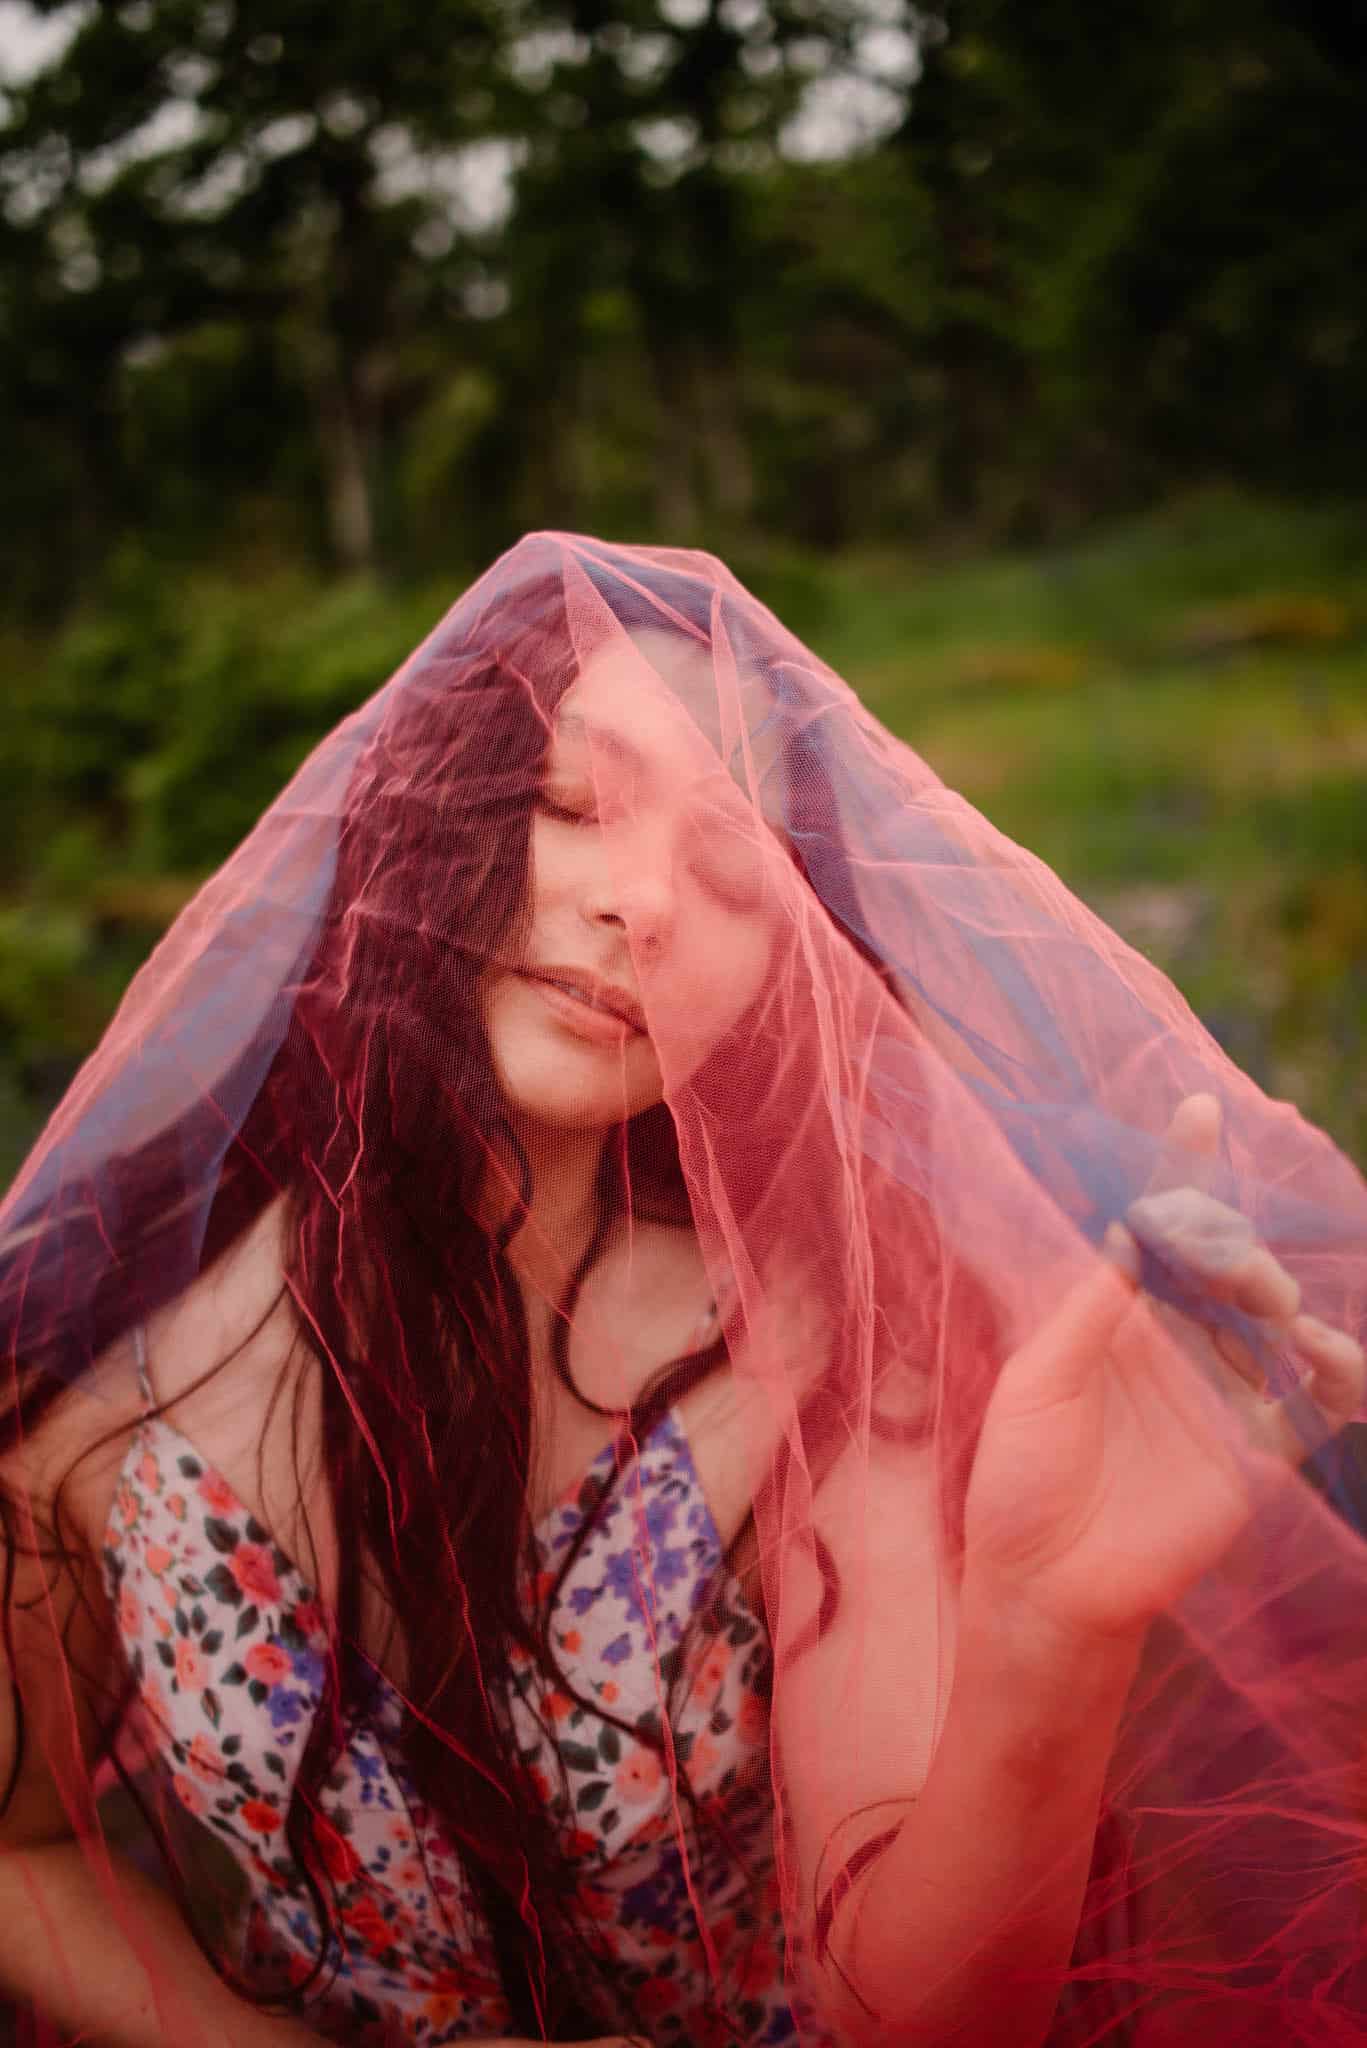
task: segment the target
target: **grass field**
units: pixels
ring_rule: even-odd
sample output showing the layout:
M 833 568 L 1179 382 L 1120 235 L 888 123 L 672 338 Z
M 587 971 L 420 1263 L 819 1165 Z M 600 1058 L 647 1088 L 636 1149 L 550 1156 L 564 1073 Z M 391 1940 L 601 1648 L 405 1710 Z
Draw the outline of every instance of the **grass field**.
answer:
M 810 636 L 884 721 L 1005 832 L 1040 855 L 1125 937 L 1170 973 L 1208 1027 L 1269 1092 L 1293 1100 L 1361 1164 L 1367 1161 L 1367 522 L 1357 510 L 1310 513 L 1209 497 L 1062 554 L 941 567 L 872 560 L 833 566 Z
M 1360 509 L 1281 508 L 1212 494 L 1064 551 L 954 563 L 890 551 L 840 560 L 742 560 L 738 569 L 927 761 L 1169 973 L 1219 1040 L 1271 1093 L 1291 1099 L 1360 1163 L 1367 1162 L 1367 520 Z M 390 596 L 372 589 L 202 582 L 167 594 L 152 573 L 117 610 L 95 613 L 29 661 L 8 750 L 11 762 L 67 760 L 81 733 L 93 754 L 82 785 L 108 784 L 96 814 L 66 788 L 28 793 L 31 844 L 0 897 L 0 1186 L 177 902 L 230 847 L 314 736 L 377 683 L 456 590 Z

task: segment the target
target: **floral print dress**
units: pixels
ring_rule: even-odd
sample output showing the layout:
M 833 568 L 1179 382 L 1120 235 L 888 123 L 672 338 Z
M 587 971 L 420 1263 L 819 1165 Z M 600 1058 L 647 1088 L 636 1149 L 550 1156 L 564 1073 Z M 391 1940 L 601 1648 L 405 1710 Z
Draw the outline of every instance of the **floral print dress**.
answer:
M 135 1737 L 189 1815 L 220 1838 L 243 1882 L 234 1931 L 238 1968 L 265 1990 L 315 1977 L 309 2022 L 346 2043 L 440 2043 L 505 2032 L 510 2024 L 489 1937 L 469 1896 L 455 1851 L 414 1791 L 402 1758 L 403 1699 L 381 1678 L 326 1781 L 310 1826 L 336 1889 L 335 1932 L 324 1931 L 284 1829 L 304 1746 L 322 1697 L 326 1640 L 321 1610 L 310 1586 L 225 1480 L 165 1418 L 147 1413 L 136 1431 L 121 1472 L 103 1550 L 104 1571 L 136 1690 Z M 632 2007 L 661 2048 L 781 2048 L 799 2035 L 785 1983 L 765 1769 L 767 1710 L 759 1688 L 769 1657 L 766 1633 L 735 1581 L 684 1640 L 721 1560 L 720 1544 L 678 1416 L 670 1410 L 641 1443 L 639 1461 L 608 1499 L 557 1592 L 550 1623 L 559 1658 L 577 1693 L 600 1701 L 641 1740 L 586 1711 L 529 1663 L 508 1676 L 518 1747 L 561 1832 L 565 1857 L 578 1872 L 578 1905 L 607 1944 Z M 549 1598 L 565 1551 L 614 1480 L 612 1446 L 535 1532 L 541 1575 L 531 1596 Z M 662 1674 L 670 1683 L 673 1766 L 725 1828 L 680 1827 L 684 1798 L 646 1735 L 660 1728 Z M 136 1332 L 140 1382 L 150 1409 L 143 1334 Z

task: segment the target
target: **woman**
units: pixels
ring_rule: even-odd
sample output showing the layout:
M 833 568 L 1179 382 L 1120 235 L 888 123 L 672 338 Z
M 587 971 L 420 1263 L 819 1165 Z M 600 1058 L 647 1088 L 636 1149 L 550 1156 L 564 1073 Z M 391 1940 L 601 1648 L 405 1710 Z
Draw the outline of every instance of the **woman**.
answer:
M 1286 1729 L 1287 1612 L 1341 1612 L 1363 1577 L 1358 1539 L 1290 1474 L 1361 1405 L 1364 1188 L 1345 1161 L 1231 1070 L 1164 982 L 947 792 L 710 558 L 536 535 L 494 566 L 387 688 L 325 743 L 152 957 L 0 1214 L 6 1354 L 7 1722 L 0 1981 L 65 2037 L 128 2043 L 553 2039 L 644 2033 L 663 2043 L 1176 2041 L 1196 2001 L 1207 2039 L 1249 2040 L 1323 2009 L 1361 1949 L 1322 1909 L 1350 1895 L 1363 1815 L 1336 1752 L 1350 1663 L 1331 1645 L 1302 1660 L 1301 1725 Z M 96 1793 L 115 1771 L 135 1790 L 166 1863 L 158 1886 L 106 1849 Z M 1268 1811 L 1248 1794 L 1276 1758 L 1284 1812 L 1254 1886 L 1230 1883 Z M 1210 1746 L 1189 1742 L 1197 1686 Z

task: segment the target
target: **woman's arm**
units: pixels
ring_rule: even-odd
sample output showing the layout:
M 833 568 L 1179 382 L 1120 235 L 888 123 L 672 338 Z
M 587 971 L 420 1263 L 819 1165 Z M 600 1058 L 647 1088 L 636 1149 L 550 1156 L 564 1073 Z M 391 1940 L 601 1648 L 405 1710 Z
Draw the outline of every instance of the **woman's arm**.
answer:
M 22 1848 L 7 1846 L 0 1850 L 0 1980 L 13 1998 L 34 2006 L 65 2040 L 80 2040 L 98 2048 L 305 2048 L 319 2038 L 299 2022 L 269 2016 L 236 1995 L 222 1982 L 201 1952 L 173 1902 L 120 1855 L 95 1860 L 95 1846 L 68 1839 Z
M 1134 1287 L 1135 1247 L 1120 1233 L 1121 1270 L 1104 1265 L 1072 1289 L 1042 1329 L 1005 1362 L 980 1436 L 968 1494 L 962 1579 L 946 1570 L 931 1455 L 873 1443 L 863 1458 L 849 1451 L 817 1489 L 812 1510 L 826 1570 L 786 1549 L 782 1597 L 775 1604 L 777 1766 L 794 1837 L 802 1916 L 812 1931 L 811 1990 L 846 2043 L 1037 2045 L 1046 2034 L 1075 1936 L 1108 1759 L 1148 1624 L 1221 1556 L 1251 1513 L 1253 1485 L 1282 1484 L 1298 1443 L 1287 1419 L 1237 1372 L 1218 1395 Z M 1187 1186 L 1142 1222 L 1174 1230 L 1164 1250 L 1195 1269 L 1204 1257 L 1247 1313 L 1268 1319 L 1304 1358 L 1316 1404 L 1335 1427 L 1362 1401 L 1364 1362 L 1359 1346 L 1299 1315 L 1296 1284 L 1221 1205 Z M 838 1592 L 821 1634 L 800 1640 L 825 1580 Z M 1236 1416 L 1250 1440 L 1236 1449 Z M 1225 1371 L 1213 1349 L 1204 1369 Z
M 323 2038 L 302 2022 L 268 2015 L 230 1991 L 203 1957 L 171 1900 L 126 1860 L 114 1855 L 99 1873 L 76 1841 L 60 1841 L 0 1855 L 0 1978 L 39 2010 L 63 2037 L 96 2048 L 321 2048 Z M 561 2044 L 561 2048 L 634 2048 L 617 2036 L 591 2043 Z M 502 2037 L 486 2040 L 481 2048 L 535 2048 L 533 2043 Z
M 1030 2048 L 1047 2030 L 1076 1933 L 1107 1763 L 1139 1648 L 1139 1636 L 1090 1650 L 1047 1637 L 969 1593 L 962 1602 L 947 1573 L 928 1568 L 939 1539 L 930 1457 L 849 1458 L 820 1489 L 818 1517 L 838 1603 L 826 1633 L 800 1653 L 775 1693 L 776 1760 L 793 1835 L 804 1923 L 816 1930 L 809 1988 L 844 2044 L 973 2042 L 976 2048 Z M 783 1588 L 789 1628 L 812 1610 L 818 1580 Z
M 1074 1945 L 1091 1861 L 1105 1775 L 1142 1638 L 1090 1647 L 1052 1645 L 971 1601 L 963 1610 L 955 1679 L 946 1724 L 914 1813 L 849 1903 L 845 1972 L 871 2007 L 905 2005 L 909 1956 L 923 1960 L 924 1973 L 906 2025 L 878 2033 L 880 2041 L 968 2042 L 979 2048 L 1025 2048 L 1046 2036 Z
M 104 1842 L 90 1792 L 99 1706 L 117 1698 L 122 1687 L 116 1634 L 92 1551 L 92 1531 L 103 1528 L 124 1445 L 107 1408 L 90 1413 L 65 1401 L 35 1437 L 1 1463 L 13 1553 L 6 1645 L 0 1645 L 0 1788 L 9 1787 L 0 1814 L 0 2001 L 31 2007 L 66 2040 L 101 2048 L 321 2048 L 322 2038 L 303 2020 L 270 2015 L 229 1988 L 209 1963 L 173 1899 Z M 53 1491 L 67 1473 L 76 1475 L 60 1540 L 54 1526 Z M 485 2048 L 531 2048 L 531 2044 L 500 2037 Z M 629 2048 L 616 2037 L 579 2048 Z M 0 1534 L 0 1579 L 7 1545 Z
M 12 1556 L 5 1646 L 0 1653 L 0 1787 L 9 1786 L 0 1815 L 0 1995 L 34 2008 L 66 2038 L 126 2048 L 273 2048 L 315 2039 L 305 2028 L 266 2016 L 227 1989 L 206 1959 L 171 1899 L 101 1840 L 90 1780 L 101 1703 L 118 1699 L 117 1637 L 86 1536 L 87 1510 L 95 1511 L 109 1488 L 98 1467 L 117 1468 L 122 1446 L 117 1441 L 86 1459 L 59 1530 L 52 1506 L 56 1482 L 82 1458 L 91 1424 L 73 1403 L 63 1403 L 36 1438 L 5 1460 L 0 1476 L 8 1503 L 9 1546 Z

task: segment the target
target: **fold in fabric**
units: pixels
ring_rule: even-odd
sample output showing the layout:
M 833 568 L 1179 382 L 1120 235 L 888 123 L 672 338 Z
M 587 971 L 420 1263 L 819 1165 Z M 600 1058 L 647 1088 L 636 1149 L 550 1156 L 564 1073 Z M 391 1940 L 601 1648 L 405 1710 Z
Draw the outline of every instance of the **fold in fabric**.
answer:
M 1367 1327 L 1367 1184 L 1329 1140 L 1233 1066 L 1164 976 L 951 790 L 712 556 L 545 533 L 522 540 L 465 594 L 399 673 L 327 738 L 156 947 L 0 1206 L 9 1657 L 16 1684 L 15 1784 L 41 1777 L 89 1886 L 82 1909 L 46 1913 L 48 2038 L 74 2039 L 95 1914 L 119 1927 L 171 2039 L 214 2039 L 216 1998 L 252 2001 L 338 2040 L 578 2039 L 633 2028 L 664 2044 L 932 2040 L 938 1964 L 908 1920 L 902 1976 L 870 1934 L 964 1716 L 958 1616 L 975 1555 L 973 1488 L 1006 1366 L 1097 1271 L 1106 1233 L 1157 1185 L 1192 1186 L 1247 1228 L 1297 1284 L 1300 1310 L 1353 1337 Z M 973 2038 L 1002 2042 L 1043 1996 L 1050 2047 L 1367 2043 L 1367 1572 L 1355 1420 L 1317 1399 L 1289 1313 L 1271 1316 L 1137 1223 L 1140 1294 L 1155 1327 L 1152 1399 L 1207 1417 L 1212 1466 L 1245 1476 L 1249 1511 L 1146 1627 L 1093 1802 L 1074 1935 L 1048 1967 L 1012 1950 Z M 111 1837 L 109 1785 L 122 1776 L 154 1884 L 216 1963 L 201 1986 Z M 1305 1468 L 1270 1484 L 1221 1356 L 1243 1356 Z M 543 1236 L 539 1198 L 586 1149 L 602 1140 L 584 1241 Z M 1114 1555 L 1116 1583 L 1174 1510 L 1180 1476 L 1137 1505 Z M 0 1881 L 42 1904 L 14 1798 L 0 1832 Z M 1219 1105 L 1215 1148 L 1174 1153 L 1169 1125 L 1194 1094 Z M 577 1004 L 573 970 L 606 977 L 637 1023 Z M 566 1513 L 558 1549 L 528 1505 L 552 1468 Z M 946 1872 L 974 1867 L 981 1813 L 937 1845 Z M 106 1479 L 52 1487 L 104 1435 Z M 650 1335 L 636 1375 L 613 1359 L 635 1315 Z M 281 1228 L 274 1284 L 248 1299 L 264 1244 Z M 154 1432 L 171 1377 L 178 1441 Z M 149 1332 L 152 1382 L 137 1380 L 137 1332 Z

